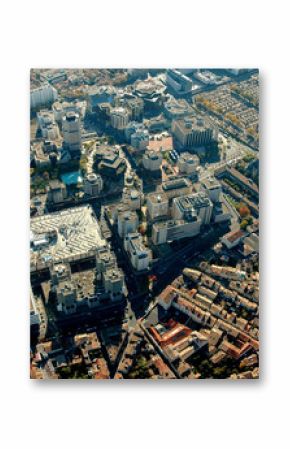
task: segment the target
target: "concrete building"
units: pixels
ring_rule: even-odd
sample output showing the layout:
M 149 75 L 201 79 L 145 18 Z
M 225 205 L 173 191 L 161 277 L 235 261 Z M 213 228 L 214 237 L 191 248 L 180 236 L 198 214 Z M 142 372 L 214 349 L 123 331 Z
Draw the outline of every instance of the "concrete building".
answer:
M 144 246 L 141 235 L 138 233 L 129 233 L 125 238 L 124 243 L 124 247 L 130 258 L 131 263 L 135 270 L 139 271 L 143 271 L 148 269 L 151 261 L 152 261 L 152 253 L 150 249 Z
M 67 112 L 74 112 L 78 114 L 79 114 L 80 118 L 83 119 L 85 115 L 87 106 L 87 102 L 85 101 L 75 101 L 71 102 L 61 101 L 55 101 L 52 106 L 52 110 L 54 115 L 55 121 L 61 124 L 63 118 Z
M 101 174 L 113 180 L 120 178 L 125 172 L 127 167 L 126 160 L 120 156 L 118 148 L 105 146 L 101 146 L 96 148 L 95 154 L 96 162 L 98 166 L 98 170 L 99 170 Z
M 96 112 L 100 104 L 102 104 L 106 103 L 110 105 L 113 104 L 117 91 L 115 87 L 110 85 L 104 85 L 100 86 L 92 86 L 88 87 L 87 95 L 87 99 L 88 107 L 89 112 Z
M 104 247 L 97 250 L 96 257 L 96 269 L 97 275 L 102 275 L 107 271 L 116 267 L 117 265 L 115 254 L 111 251 L 110 250 L 108 246 Z
M 178 197 L 173 199 L 172 208 L 172 217 L 175 219 L 185 219 L 186 215 L 190 216 L 194 212 L 200 218 L 201 224 L 205 225 L 210 223 L 213 209 L 213 205 L 208 196 L 203 192 L 193 193 L 189 195 Z
M 136 190 L 129 187 L 124 187 L 122 195 L 122 203 L 126 205 L 127 206 L 129 210 L 138 210 L 141 208 L 143 200 L 143 196 L 141 192 Z
M 161 193 L 154 193 L 147 195 L 146 199 L 148 219 L 152 221 L 159 219 L 168 215 L 169 209 L 169 201 L 167 196 L 165 193 L 159 192 Z
M 167 242 L 173 241 L 195 236 L 199 234 L 201 225 L 201 221 L 196 212 L 192 211 L 191 215 L 187 215 L 185 220 L 183 219 L 172 219 L 165 222 L 158 222 L 153 224 L 152 231 L 152 241 L 154 245 L 158 245 L 163 244 Z
M 123 238 L 129 233 L 135 232 L 137 229 L 139 222 L 138 217 L 135 211 L 120 211 L 118 215 L 118 233 L 121 238 Z
M 185 178 L 174 178 L 169 180 L 162 183 L 162 188 L 161 186 L 162 192 L 164 192 L 169 200 L 175 197 L 185 195 L 191 193 L 192 189 L 192 184 L 189 179 Z
M 76 313 L 77 309 L 77 301 L 76 303 L 77 296 L 77 292 L 76 285 L 70 280 L 69 282 L 65 281 L 60 281 L 56 288 L 57 303 L 57 307 L 58 311 L 68 314 Z
M 217 179 L 213 177 L 208 177 L 210 178 L 205 178 L 201 183 L 201 187 L 207 194 L 212 202 L 215 203 L 219 202 L 222 191 L 222 189 L 221 185 Z
M 69 150 L 70 154 L 72 158 L 79 157 L 81 153 L 81 148 L 82 144 L 81 137 L 81 122 L 80 115 L 72 111 L 68 111 L 63 117 L 62 121 L 63 143 L 64 147 Z
M 50 180 L 49 182 L 48 201 L 55 203 L 59 203 L 63 202 L 66 198 L 67 196 L 67 192 L 66 187 L 64 183 L 58 180 Z
M 143 151 L 145 150 L 149 143 L 149 133 L 147 129 L 143 128 L 139 128 L 132 134 L 131 135 L 131 144 L 134 148 L 138 150 Z
M 178 95 L 186 94 L 190 92 L 191 92 L 193 84 L 190 78 L 189 78 L 178 70 L 170 69 L 168 69 L 166 73 L 166 84 L 176 92 L 174 93 L 180 94 Z
M 108 294 L 111 300 L 116 300 L 120 299 L 123 295 L 124 291 L 124 275 L 122 271 L 122 270 L 117 267 L 115 267 L 105 271 L 103 275 L 104 288 L 106 293 Z
M 101 192 L 103 188 L 103 182 L 102 178 L 100 174 L 93 173 L 89 173 L 86 177 L 84 181 L 84 192 L 88 195 L 92 196 L 99 195 Z
M 87 205 L 73 208 L 65 209 L 58 212 L 38 216 L 31 218 L 31 249 L 30 254 L 31 272 L 42 270 L 49 267 L 52 263 L 65 262 L 72 262 L 95 257 L 97 249 L 106 246 L 106 241 L 103 237 L 97 220 L 91 207 Z
M 192 114 L 192 116 L 172 121 L 172 133 L 179 143 L 184 149 L 190 149 L 203 146 L 209 144 L 217 139 L 217 132 L 214 126 L 207 120 L 203 117 L 198 117 Z
M 145 131 L 146 129 L 146 128 L 143 123 L 139 123 L 135 121 L 130 121 L 126 127 L 125 132 L 125 136 L 127 140 L 127 141 L 131 143 L 131 136 L 137 132 L 138 131 Z
M 58 140 L 60 137 L 59 128 L 54 118 L 54 114 L 51 111 L 47 110 L 42 110 L 37 113 L 37 120 L 38 126 L 41 132 L 42 137 L 48 140 L 53 141 Z
M 112 127 L 119 130 L 124 130 L 128 124 L 129 122 L 129 114 L 127 109 L 123 107 L 116 107 L 111 109 L 110 113 L 111 123 Z
M 198 168 L 200 162 L 198 156 L 196 155 L 191 154 L 187 152 L 185 152 L 180 155 L 177 166 L 178 164 L 179 171 L 181 174 L 185 174 L 190 176 L 196 174 L 197 172 L 197 166 Z
M 193 109 L 186 100 L 182 99 L 177 99 L 172 96 L 170 96 L 164 105 L 164 110 L 165 116 L 169 119 L 175 119 L 190 115 L 193 113 Z
M 162 156 L 160 152 L 158 151 L 150 150 L 146 150 L 143 156 L 142 162 L 145 169 L 151 172 L 157 172 L 160 170 L 162 163 Z
M 40 107 L 48 106 L 54 102 L 57 98 L 58 94 L 56 89 L 48 83 L 45 83 L 35 88 L 31 89 L 30 94 L 30 105 L 32 109 L 34 109 Z

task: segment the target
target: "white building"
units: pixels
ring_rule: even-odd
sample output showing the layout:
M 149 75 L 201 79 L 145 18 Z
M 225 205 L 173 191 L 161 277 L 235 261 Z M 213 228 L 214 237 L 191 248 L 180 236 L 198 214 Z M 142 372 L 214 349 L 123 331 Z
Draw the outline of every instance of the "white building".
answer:
M 152 242 L 157 245 L 172 241 L 179 240 L 183 238 L 194 237 L 200 233 L 201 221 L 194 210 L 193 212 L 192 210 L 191 215 L 186 216 L 186 219 L 170 220 L 165 222 L 155 223 L 152 228 Z
M 162 164 L 162 156 L 160 152 L 152 150 L 146 150 L 146 151 L 143 156 L 142 162 L 145 169 L 149 171 L 159 171 Z
M 128 254 L 132 265 L 137 271 L 147 270 L 152 260 L 152 253 L 150 249 L 144 246 L 141 235 L 138 233 L 129 233 L 125 238 L 124 243 L 124 247 Z
M 30 102 L 31 108 L 36 108 L 50 105 L 52 102 L 56 100 L 58 95 L 57 91 L 54 87 L 47 83 L 45 83 L 40 86 L 32 89 L 31 88 L 30 95 Z
M 100 194 L 103 188 L 103 182 L 102 178 L 100 174 L 93 173 L 89 173 L 86 177 L 84 181 L 84 192 L 88 195 L 94 196 Z
M 123 238 L 129 233 L 135 232 L 137 229 L 139 222 L 138 217 L 135 211 L 121 211 L 118 215 L 118 232 L 119 236 Z
M 37 113 L 37 120 L 38 126 L 41 132 L 42 137 L 48 140 L 53 141 L 54 141 L 60 138 L 59 128 L 56 122 L 55 123 L 54 115 L 51 111 L 47 110 L 42 110 Z
M 161 192 L 159 193 L 154 193 L 150 194 L 146 197 L 147 211 L 148 217 L 150 220 L 154 220 L 168 215 L 169 209 L 169 201 L 167 195 Z
M 87 102 L 86 101 L 82 101 L 66 102 L 57 101 L 53 103 L 52 108 L 52 112 L 53 110 L 55 120 L 59 123 L 61 123 L 64 116 L 67 112 L 74 112 L 80 115 L 81 119 L 83 119 L 85 115 L 87 106 Z
M 121 130 L 125 129 L 129 122 L 129 114 L 127 109 L 122 107 L 115 107 L 117 108 L 112 108 L 110 112 L 111 122 L 112 127 Z

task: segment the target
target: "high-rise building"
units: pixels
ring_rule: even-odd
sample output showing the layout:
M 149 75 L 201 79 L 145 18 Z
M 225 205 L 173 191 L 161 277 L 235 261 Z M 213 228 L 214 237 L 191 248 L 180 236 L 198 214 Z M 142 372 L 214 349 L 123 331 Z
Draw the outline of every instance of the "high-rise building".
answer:
M 152 150 L 146 150 L 146 151 L 143 156 L 142 162 L 145 169 L 152 172 L 160 170 L 162 162 L 162 156 L 160 152 Z
M 127 109 L 123 107 L 116 107 L 111 109 L 110 113 L 111 119 L 111 123 L 112 127 L 116 129 L 121 130 L 125 129 L 129 122 L 129 114 Z
M 198 193 L 192 193 L 192 194 L 179 197 L 173 199 L 172 208 L 172 217 L 175 219 L 181 219 L 186 218 L 187 215 L 191 215 L 193 210 L 197 215 L 200 219 L 202 224 L 209 224 L 211 220 L 213 205 L 207 194 L 204 192 L 200 192 Z
M 79 157 L 81 152 L 81 120 L 79 114 L 72 111 L 68 111 L 64 116 L 62 122 L 62 127 L 64 143 L 64 147 L 68 149 L 72 157 L 72 158 Z
M 152 254 L 151 250 L 144 245 L 142 239 L 141 235 L 138 233 L 129 233 L 125 238 L 124 243 L 124 247 L 128 254 L 132 265 L 137 271 L 141 271 L 146 270 L 149 268 L 150 263 L 152 259 Z
M 138 217 L 135 211 L 131 211 L 127 210 L 129 211 L 121 211 L 118 215 L 118 232 L 119 236 L 123 238 L 129 233 L 135 232 L 137 229 L 139 221 L 138 222 Z
M 211 177 L 204 179 L 201 183 L 201 185 L 202 189 L 206 192 L 210 199 L 213 203 L 219 202 L 221 193 L 222 193 L 222 189 L 221 185 L 217 179 L 213 177 Z
M 216 140 L 217 136 L 217 132 L 214 126 L 208 120 L 193 115 L 191 116 L 176 120 L 173 120 L 172 125 L 172 133 L 179 143 L 184 149 L 190 149 L 195 147 L 199 147 L 210 143 Z
M 102 178 L 100 174 L 93 173 L 89 173 L 86 177 L 84 181 L 84 192 L 88 195 L 94 196 L 95 195 L 99 195 L 101 192 L 103 188 L 103 182 Z
M 42 106 L 48 106 L 56 100 L 58 95 L 57 91 L 54 87 L 47 83 L 45 83 L 41 85 L 30 90 L 30 104 L 32 109 L 37 108 Z
M 149 194 L 146 198 L 148 219 L 152 221 L 168 215 L 169 207 L 169 203 L 168 198 L 166 194 L 161 192 L 157 192 L 155 193 Z

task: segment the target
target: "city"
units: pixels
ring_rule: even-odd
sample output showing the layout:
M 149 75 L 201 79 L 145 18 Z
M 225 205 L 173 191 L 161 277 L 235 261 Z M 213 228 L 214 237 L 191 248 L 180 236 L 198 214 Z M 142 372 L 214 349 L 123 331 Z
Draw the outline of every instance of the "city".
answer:
M 259 73 L 257 69 L 181 69 L 31 69 L 30 80 L 30 378 L 35 379 L 259 379 Z

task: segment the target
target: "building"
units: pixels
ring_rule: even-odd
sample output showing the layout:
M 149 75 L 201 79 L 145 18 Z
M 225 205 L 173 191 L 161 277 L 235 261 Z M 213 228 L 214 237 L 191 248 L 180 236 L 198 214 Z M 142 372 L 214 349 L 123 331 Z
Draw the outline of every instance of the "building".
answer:
M 171 199 L 175 197 L 184 195 L 189 194 L 192 190 L 192 185 L 188 178 L 174 178 L 167 181 L 163 182 L 161 187 L 161 191 L 165 193 L 168 199 Z
M 186 219 L 171 219 L 164 222 L 158 222 L 153 224 L 152 231 L 152 241 L 154 245 L 158 245 L 185 238 L 197 236 L 200 232 L 201 222 L 195 211 L 193 211 L 190 215 L 186 216 Z
M 111 251 L 110 250 L 108 246 L 106 246 L 101 248 L 97 249 L 96 256 L 96 269 L 97 275 L 102 275 L 107 271 L 116 267 L 117 265 L 115 254 Z
M 151 108 L 158 107 L 162 106 L 164 97 L 164 93 L 166 89 L 166 87 L 163 83 L 158 77 L 154 77 L 148 76 L 147 80 L 138 80 L 134 85 L 134 91 L 135 95 L 143 100 L 145 108 Z
M 108 294 L 111 300 L 118 300 L 122 298 L 124 293 L 124 275 L 122 271 L 122 270 L 117 267 L 115 267 L 105 271 L 103 275 L 103 279 L 104 287 L 106 294 Z
M 146 129 L 143 123 L 139 123 L 135 121 L 130 121 L 127 126 L 125 130 L 125 136 L 127 141 L 131 143 L 131 136 L 137 132 L 138 131 L 145 131 Z
M 221 238 L 221 242 L 229 249 L 230 249 L 236 246 L 242 241 L 246 234 L 245 233 L 245 232 L 239 229 L 240 230 L 234 231 L 232 231 L 226 234 Z
M 46 110 L 42 110 L 37 113 L 37 120 L 38 126 L 41 132 L 42 137 L 50 141 L 54 141 L 59 139 L 60 137 L 59 128 L 54 118 L 54 115 L 52 111 Z
M 190 78 L 185 75 L 179 71 L 177 70 L 172 69 L 168 69 L 166 73 L 166 82 L 167 86 L 174 90 L 175 93 L 181 95 L 190 93 L 192 89 L 193 84 Z
M 142 162 L 143 164 L 144 169 L 149 171 L 152 172 L 159 172 L 162 164 L 162 157 L 161 152 L 152 150 L 146 150 L 143 156 Z
M 171 120 L 174 119 L 181 118 L 185 116 L 191 115 L 193 113 L 193 109 L 186 100 L 182 99 L 177 99 L 172 96 L 170 96 L 164 105 L 164 112 L 166 117 Z
M 55 121 L 61 124 L 64 116 L 67 112 L 73 112 L 78 113 L 82 121 L 85 115 L 87 106 L 87 102 L 85 101 L 77 101 L 71 102 L 61 101 L 57 101 L 52 104 L 52 109 L 54 116 Z
M 52 263 L 67 262 L 72 262 L 95 257 L 97 249 L 106 246 L 106 241 L 103 237 L 97 220 L 91 207 L 87 205 L 78 207 L 60 210 L 62 211 L 34 217 L 31 220 L 31 247 L 30 254 L 31 272 L 41 270 L 49 267 Z
M 49 182 L 48 201 L 49 201 L 56 204 L 56 203 L 60 203 L 64 201 L 65 200 L 67 196 L 67 192 L 66 187 L 64 183 L 58 180 L 50 180 Z
M 48 106 L 54 102 L 57 98 L 58 94 L 56 89 L 48 83 L 44 83 L 39 86 L 32 89 L 31 88 L 30 95 L 30 105 L 32 109 L 35 109 L 41 107 Z
M 96 162 L 98 166 L 98 171 L 103 175 L 112 180 L 117 180 L 123 175 L 126 170 L 127 166 L 125 158 L 120 157 L 118 149 L 113 147 L 108 147 L 97 147 L 95 154 Z
M 149 143 L 149 133 L 147 129 L 143 127 L 138 128 L 132 135 L 131 133 L 130 141 L 131 139 L 131 144 L 134 148 L 138 150 L 143 151 L 145 150 Z
M 175 219 L 186 219 L 187 216 L 191 216 L 191 214 L 195 214 L 200 218 L 202 226 L 203 225 L 209 224 L 211 220 L 213 208 L 213 205 L 208 196 L 203 192 L 189 194 L 187 195 L 181 196 L 173 199 L 172 208 L 172 217 Z
M 68 149 L 72 158 L 79 157 L 81 153 L 82 142 L 81 137 L 81 121 L 80 116 L 77 112 L 69 111 L 63 117 L 62 122 L 63 142 L 64 148 Z
M 172 132 L 174 136 L 183 149 L 190 149 L 200 147 L 211 143 L 217 139 L 217 132 L 214 126 L 207 120 L 203 117 L 202 118 L 195 115 L 190 116 L 182 118 L 183 119 L 173 120 L 172 125 Z
M 47 140 L 45 141 L 37 141 L 32 143 L 31 148 L 31 160 L 34 160 L 36 167 L 41 168 L 46 168 L 51 166 L 53 161 L 58 161 L 59 155 L 56 145 L 52 142 Z
M 136 190 L 129 187 L 124 187 L 122 195 L 122 203 L 126 205 L 128 208 L 128 210 L 137 210 L 141 209 L 142 204 L 143 200 L 143 196 L 141 192 Z
M 147 211 L 148 219 L 152 221 L 156 220 L 157 219 L 163 218 L 167 216 L 169 212 L 169 202 L 168 198 L 166 194 L 162 192 L 158 193 L 152 193 L 148 195 L 147 195 L 146 199 Z
M 127 94 L 125 93 L 119 97 L 115 97 L 114 106 L 123 107 L 127 109 L 129 114 L 130 120 L 137 121 L 141 120 L 144 112 L 144 102 L 142 99 L 132 95 L 133 94 Z
M 123 107 L 116 107 L 111 109 L 110 114 L 111 124 L 113 128 L 120 130 L 124 130 L 127 126 L 129 122 L 129 113 L 127 109 Z
M 215 203 L 219 202 L 222 191 L 222 189 L 221 185 L 217 179 L 213 177 L 209 177 L 202 180 L 201 185 L 202 189 L 206 192 L 212 202 Z
M 180 156 L 178 160 L 178 164 L 179 172 L 186 175 L 191 176 L 196 174 L 197 172 L 197 166 L 198 168 L 200 162 L 198 156 L 187 152 L 183 152 Z
M 118 217 L 118 233 L 121 238 L 123 238 L 129 233 L 135 232 L 137 229 L 139 222 L 138 217 L 135 211 L 129 211 L 123 211 L 119 212 Z
M 100 195 L 101 192 L 103 188 L 103 182 L 102 178 L 100 174 L 92 173 L 88 173 L 84 181 L 84 190 L 85 194 L 92 196 Z
M 77 309 L 77 291 L 75 283 L 71 281 L 60 281 L 58 285 L 56 286 L 57 306 L 58 311 L 67 314 L 71 314 L 76 313 Z
M 124 247 L 130 258 L 131 263 L 135 270 L 140 271 L 148 270 L 149 267 L 152 260 L 152 253 L 150 249 L 144 246 L 142 239 L 142 236 L 138 233 L 129 233 L 124 240 Z
M 88 108 L 89 112 L 95 112 L 98 110 L 99 106 L 100 105 L 105 103 L 110 105 L 113 104 L 117 91 L 115 87 L 110 85 L 104 85 L 100 86 L 92 86 L 88 87 L 87 98 Z

